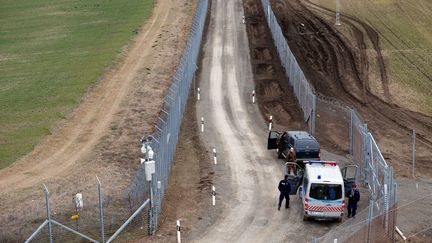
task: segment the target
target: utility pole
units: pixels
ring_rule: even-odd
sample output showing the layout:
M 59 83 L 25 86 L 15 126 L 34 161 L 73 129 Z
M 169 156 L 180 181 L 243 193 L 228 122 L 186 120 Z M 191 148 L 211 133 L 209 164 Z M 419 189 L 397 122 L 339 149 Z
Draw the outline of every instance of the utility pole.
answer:
M 335 25 L 338 26 L 340 26 L 341 25 L 340 20 L 340 0 L 336 0 L 336 21 Z

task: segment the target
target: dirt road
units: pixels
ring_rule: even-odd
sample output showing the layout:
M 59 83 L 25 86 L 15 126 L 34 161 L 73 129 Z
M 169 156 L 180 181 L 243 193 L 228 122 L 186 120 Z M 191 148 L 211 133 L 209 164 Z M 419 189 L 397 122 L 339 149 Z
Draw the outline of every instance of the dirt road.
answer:
M 200 77 L 201 99 L 197 104 L 197 121 L 204 117 L 205 123 L 205 131 L 200 135 L 207 149 L 217 148 L 218 154 L 218 163 L 215 167 L 214 181 L 217 195 L 217 207 L 209 209 L 208 216 L 194 226 L 188 240 L 195 242 L 280 242 L 295 238 L 305 240 L 310 240 L 324 233 L 337 223 L 303 222 L 300 212 L 300 204 L 297 196 L 292 196 L 290 209 L 277 211 L 277 185 L 283 174 L 282 166 L 284 162 L 277 160 L 274 151 L 270 152 L 266 150 L 267 125 L 262 118 L 258 106 L 250 103 L 250 93 L 254 88 L 254 80 L 249 53 L 249 45 L 245 26 L 242 22 L 243 10 L 242 1 L 220 1 L 212 1 L 211 16 L 207 38 L 205 43 Z

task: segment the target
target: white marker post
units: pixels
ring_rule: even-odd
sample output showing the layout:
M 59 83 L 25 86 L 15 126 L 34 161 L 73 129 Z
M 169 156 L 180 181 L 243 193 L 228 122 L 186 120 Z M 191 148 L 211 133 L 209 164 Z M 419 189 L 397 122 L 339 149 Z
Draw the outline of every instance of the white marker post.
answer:
M 269 119 L 269 131 L 271 131 L 272 127 L 272 116 L 270 116 Z
M 204 119 L 205 118 L 201 117 L 201 131 L 204 132 Z
M 243 15 L 242 19 L 242 23 L 245 24 L 245 16 Z
M 215 198 L 216 194 L 215 190 L 215 186 L 212 186 L 212 194 L 211 192 L 212 196 L 212 205 L 215 206 L 216 200 Z
M 401 236 L 404 241 L 407 239 L 397 226 L 395 226 L 396 232 Z
M 180 233 L 181 229 L 180 224 L 180 220 L 177 220 L 177 224 L 176 228 L 177 234 L 177 243 L 181 243 L 181 231 Z
M 255 102 L 255 90 L 253 90 L 252 93 L 252 104 L 256 103 Z
M 217 162 L 217 157 L 216 148 L 213 148 L 214 158 L 214 163 L 216 166 Z
M 200 88 L 197 88 L 197 99 L 199 102 L 200 98 Z

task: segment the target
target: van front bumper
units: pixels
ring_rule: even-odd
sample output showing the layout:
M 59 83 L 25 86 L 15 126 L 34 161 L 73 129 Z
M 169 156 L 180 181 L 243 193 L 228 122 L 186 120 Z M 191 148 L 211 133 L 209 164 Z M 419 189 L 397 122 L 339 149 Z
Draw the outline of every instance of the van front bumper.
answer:
M 338 218 L 343 216 L 344 214 L 343 212 L 339 212 L 317 211 L 305 211 L 305 217 L 310 218 L 314 218 L 331 219 Z

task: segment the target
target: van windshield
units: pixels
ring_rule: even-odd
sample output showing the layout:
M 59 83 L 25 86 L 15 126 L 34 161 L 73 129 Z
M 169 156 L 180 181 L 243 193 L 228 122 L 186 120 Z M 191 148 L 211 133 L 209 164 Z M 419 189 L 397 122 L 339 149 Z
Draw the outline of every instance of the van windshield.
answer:
M 339 184 L 320 184 L 312 183 L 310 188 L 309 197 L 319 200 L 334 200 L 341 199 L 342 197 L 342 186 Z

